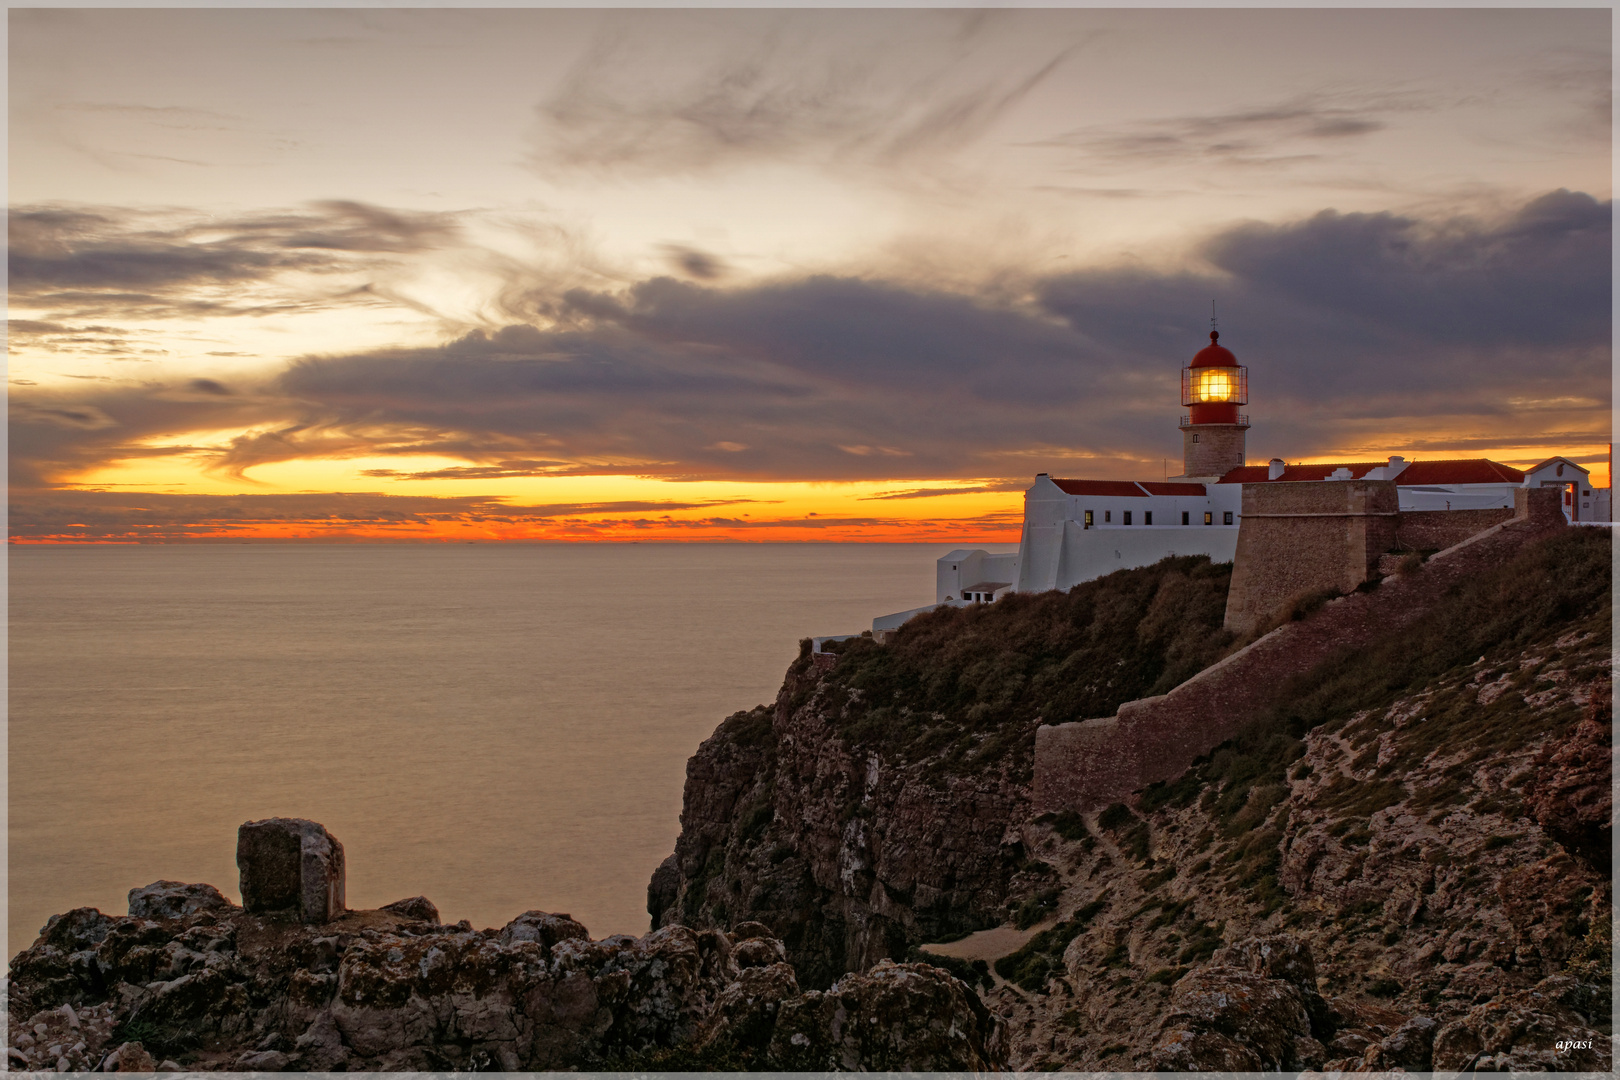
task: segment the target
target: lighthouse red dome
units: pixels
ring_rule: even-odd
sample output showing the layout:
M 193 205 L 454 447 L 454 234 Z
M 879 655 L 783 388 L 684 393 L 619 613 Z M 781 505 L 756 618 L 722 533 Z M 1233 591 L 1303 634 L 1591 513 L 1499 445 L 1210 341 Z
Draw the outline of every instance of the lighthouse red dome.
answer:
M 1237 367 L 1239 362 L 1231 351 L 1217 344 L 1219 335 L 1217 330 L 1209 332 L 1211 344 L 1197 353 L 1189 365 L 1194 368 L 1205 367 Z

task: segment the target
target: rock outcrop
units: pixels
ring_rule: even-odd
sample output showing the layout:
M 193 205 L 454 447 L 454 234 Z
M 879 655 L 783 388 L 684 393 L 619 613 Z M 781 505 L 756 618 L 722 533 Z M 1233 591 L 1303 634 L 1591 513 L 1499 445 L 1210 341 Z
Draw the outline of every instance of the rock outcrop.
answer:
M 640 938 L 618 935 L 598 941 L 568 915 L 528 911 L 498 930 L 441 925 L 432 903 L 419 896 L 373 911 L 345 911 L 313 923 L 306 905 L 260 913 L 230 904 L 211 886 L 160 882 L 131 892 L 132 914 L 114 917 L 85 907 L 51 918 L 38 940 L 11 963 L 10 1016 L 29 1019 L 13 1027 L 8 1056 L 15 1068 L 67 1071 L 149 1071 L 162 1068 L 280 1071 L 645 1069 L 807 1067 L 955 1071 L 996 1069 L 1005 1063 L 997 1025 L 970 990 L 945 971 L 924 964 L 894 965 L 847 977 L 826 993 L 802 993 L 782 943 L 756 922 L 727 932 L 668 926 Z

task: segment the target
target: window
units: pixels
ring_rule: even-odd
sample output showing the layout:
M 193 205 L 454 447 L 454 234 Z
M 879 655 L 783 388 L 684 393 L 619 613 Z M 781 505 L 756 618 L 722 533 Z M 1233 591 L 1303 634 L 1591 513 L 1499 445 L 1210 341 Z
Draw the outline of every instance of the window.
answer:
M 1226 511 L 1223 516 L 1225 525 L 1229 525 L 1233 524 L 1233 511 Z
M 1203 515 L 1203 522 L 1206 526 L 1212 524 L 1213 518 L 1212 512 L 1206 511 Z
M 1123 511 L 1123 524 L 1127 526 L 1132 525 L 1132 511 Z
M 1086 510 L 1084 513 L 1084 524 L 1085 528 L 1090 528 L 1094 525 L 1093 510 Z
M 1105 511 L 1105 523 L 1111 523 L 1111 511 Z
M 1181 514 L 1181 524 L 1184 526 L 1190 524 L 1190 517 L 1189 512 L 1183 511 Z
M 1190 440 L 1194 443 L 1199 443 L 1199 433 L 1193 433 Z
M 1144 511 L 1144 525 L 1152 525 L 1152 511 Z

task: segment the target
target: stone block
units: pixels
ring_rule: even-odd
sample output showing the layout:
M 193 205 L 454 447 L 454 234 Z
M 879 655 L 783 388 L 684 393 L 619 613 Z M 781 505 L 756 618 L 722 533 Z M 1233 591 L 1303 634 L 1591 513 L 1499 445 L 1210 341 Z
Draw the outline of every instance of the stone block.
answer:
M 345 911 L 345 865 L 343 845 L 319 823 L 302 819 L 272 818 L 244 823 L 239 829 L 237 859 L 243 908 L 250 913 L 291 913 L 305 923 L 324 923 Z

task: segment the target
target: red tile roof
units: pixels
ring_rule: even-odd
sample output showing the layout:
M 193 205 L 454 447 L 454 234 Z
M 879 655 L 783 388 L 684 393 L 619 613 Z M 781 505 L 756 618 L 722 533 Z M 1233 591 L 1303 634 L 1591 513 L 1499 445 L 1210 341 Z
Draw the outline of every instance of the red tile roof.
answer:
M 1066 493 L 1073 495 L 1145 497 L 1146 493 L 1136 482 L 1126 481 L 1080 480 L 1066 479 L 1051 479 L 1053 483 Z
M 1139 482 L 1139 486 L 1147 490 L 1149 494 L 1157 496 L 1194 496 L 1201 497 L 1207 495 L 1205 486 L 1199 483 L 1177 482 Z
M 1437 485 L 1491 483 L 1522 483 L 1524 476 L 1522 471 L 1485 459 L 1452 459 L 1410 462 L 1395 478 L 1397 485 Z M 1354 478 L 1360 479 L 1370 470 L 1384 466 L 1387 462 L 1366 463 L 1317 463 L 1288 465 L 1276 482 L 1325 481 L 1336 469 L 1345 468 L 1350 470 Z M 1237 467 L 1220 478 L 1219 483 L 1256 483 L 1269 481 L 1269 465 Z
M 1457 459 L 1453 460 L 1414 461 L 1396 477 L 1397 483 L 1402 485 L 1492 483 L 1522 483 L 1525 476 L 1523 471 L 1485 459 Z

